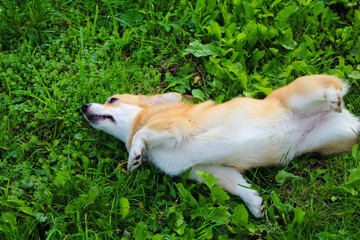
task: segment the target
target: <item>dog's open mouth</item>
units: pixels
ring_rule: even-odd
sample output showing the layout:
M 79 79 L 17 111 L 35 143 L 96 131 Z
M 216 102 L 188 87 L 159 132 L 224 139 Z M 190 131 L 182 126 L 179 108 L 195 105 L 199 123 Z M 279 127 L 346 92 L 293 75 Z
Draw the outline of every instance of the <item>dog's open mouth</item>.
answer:
M 115 122 L 114 118 L 112 117 L 114 116 L 108 115 L 104 115 L 88 114 L 90 115 L 86 115 L 86 116 L 90 122 L 95 122 L 101 119 L 105 119 L 104 120 L 108 119 L 112 121 L 113 122 Z

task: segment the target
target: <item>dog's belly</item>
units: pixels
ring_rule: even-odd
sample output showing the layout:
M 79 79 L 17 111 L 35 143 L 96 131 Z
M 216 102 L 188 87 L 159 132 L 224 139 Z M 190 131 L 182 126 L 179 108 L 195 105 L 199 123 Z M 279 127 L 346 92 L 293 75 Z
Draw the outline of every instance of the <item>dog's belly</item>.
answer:
M 285 156 L 295 141 L 288 138 L 286 133 L 290 130 L 285 128 L 284 124 L 269 125 L 265 127 L 262 123 L 261 125 L 251 125 L 238 129 L 237 131 L 233 129 L 220 129 L 218 134 L 215 130 L 207 135 L 213 135 L 213 137 L 203 136 L 199 137 L 196 141 L 192 142 L 188 148 L 187 155 L 190 159 L 195 159 L 195 163 L 223 164 L 245 170 L 253 167 L 273 165 L 277 164 L 281 158 Z
M 198 135 L 185 141 L 181 144 L 173 148 L 169 149 L 158 147 L 151 148 L 151 145 L 147 150 L 147 154 L 151 162 L 166 173 L 170 175 L 178 175 L 190 168 L 196 165 L 203 164 L 211 164 L 232 166 L 242 170 L 249 169 L 253 167 L 275 165 L 284 157 L 289 157 L 287 155 L 294 141 L 288 138 L 283 124 L 278 124 L 281 128 L 270 125 L 266 127 L 253 125 L 235 130 L 232 128 L 221 127 Z
M 356 139 L 353 129 L 359 132 L 360 126 L 358 119 L 354 117 L 346 110 L 341 113 L 327 112 L 321 112 L 303 116 L 288 114 L 276 120 L 266 121 L 265 120 L 253 123 L 244 123 L 236 125 L 223 125 L 201 132 L 186 140 L 173 148 L 169 149 L 163 147 L 149 148 L 147 151 L 150 161 L 166 173 L 172 175 L 178 175 L 190 168 L 197 165 L 211 164 L 232 166 L 240 170 L 246 170 L 255 167 L 274 165 L 291 161 L 297 155 L 319 149 L 324 146 L 340 140 L 349 140 Z

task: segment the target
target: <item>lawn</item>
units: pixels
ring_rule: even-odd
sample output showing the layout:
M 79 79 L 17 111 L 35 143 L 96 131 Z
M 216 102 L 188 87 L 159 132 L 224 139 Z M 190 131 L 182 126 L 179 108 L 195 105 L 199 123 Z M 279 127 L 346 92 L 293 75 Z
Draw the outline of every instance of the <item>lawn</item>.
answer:
M 274 89 L 285 85 L 299 76 L 322 73 L 332 74 L 344 79 L 351 87 L 345 99 L 346 107 L 355 114 L 360 115 L 360 11 L 358 1 L 344 0 L 313 1 L 309 0 L 270 1 L 258 0 L 172 0 L 166 1 L 96 0 L 38 0 L 2 0 L 0 4 L 0 204 L 0 239 L 277 239 L 360 239 L 360 152 L 355 144 L 352 152 L 324 157 L 314 154 L 299 157 L 287 166 L 254 169 L 246 174 L 247 178 L 260 193 L 266 204 L 265 218 L 256 219 L 249 214 L 241 199 L 230 195 L 214 185 L 212 177 L 204 173 L 205 185 L 186 180 L 186 176 L 171 179 L 148 163 L 134 172 L 126 172 L 127 153 L 123 144 L 114 138 L 94 129 L 84 119 L 80 110 L 82 104 L 89 102 L 103 102 L 114 93 L 152 94 L 174 91 L 183 94 L 193 103 L 212 99 L 220 103 L 237 96 L 263 98 Z

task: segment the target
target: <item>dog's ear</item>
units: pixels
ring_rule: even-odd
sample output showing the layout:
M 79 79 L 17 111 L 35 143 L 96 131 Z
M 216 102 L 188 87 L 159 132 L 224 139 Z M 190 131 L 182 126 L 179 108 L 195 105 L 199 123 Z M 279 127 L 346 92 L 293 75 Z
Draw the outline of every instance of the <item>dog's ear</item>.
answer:
M 169 104 L 173 104 L 177 103 L 181 101 L 181 95 L 178 93 L 167 93 L 165 94 L 161 94 L 150 96 L 144 96 L 142 100 L 141 98 L 142 101 L 152 105 L 167 103 Z

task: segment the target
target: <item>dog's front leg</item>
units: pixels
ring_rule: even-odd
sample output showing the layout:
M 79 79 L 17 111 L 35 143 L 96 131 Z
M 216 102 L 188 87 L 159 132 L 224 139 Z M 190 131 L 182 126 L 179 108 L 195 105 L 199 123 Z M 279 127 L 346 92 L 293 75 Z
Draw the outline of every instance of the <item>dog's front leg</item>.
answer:
M 146 149 L 149 151 L 154 148 L 167 150 L 172 149 L 178 144 L 179 140 L 171 131 L 164 130 L 156 131 L 147 126 L 144 127 L 135 134 L 132 140 L 132 143 L 129 151 L 128 168 L 129 171 L 133 171 L 141 165 Z M 158 158 L 157 165 L 161 169 L 168 173 L 164 167 L 162 162 Z
M 144 152 L 145 152 L 145 136 L 139 132 L 134 136 L 132 143 L 129 153 L 128 163 L 127 168 L 129 171 L 132 171 L 139 167 L 141 165 Z

